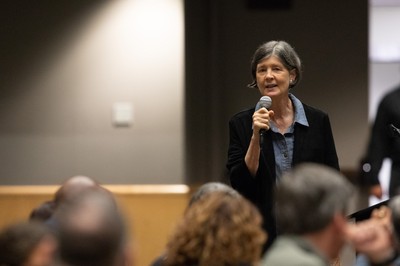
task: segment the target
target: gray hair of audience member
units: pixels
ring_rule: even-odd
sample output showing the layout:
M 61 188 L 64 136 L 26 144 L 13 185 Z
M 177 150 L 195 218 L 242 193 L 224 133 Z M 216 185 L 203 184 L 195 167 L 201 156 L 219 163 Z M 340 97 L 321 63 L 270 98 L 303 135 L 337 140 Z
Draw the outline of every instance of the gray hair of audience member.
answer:
M 99 266 L 120 265 L 118 261 L 123 260 L 122 256 L 125 242 L 125 228 L 122 215 L 119 211 L 113 196 L 105 190 L 88 190 L 82 194 L 71 200 L 65 202 L 58 207 L 54 215 L 59 241 L 59 255 L 61 262 L 68 265 L 81 266 L 88 265 Z
M 204 196 L 214 192 L 220 192 L 225 193 L 233 197 L 240 197 L 240 195 L 236 190 L 229 186 L 223 183 L 217 182 L 208 182 L 199 187 L 196 191 L 192 196 L 189 202 L 188 207 L 193 206 L 191 205 L 204 197 Z
M 343 213 L 345 216 L 349 199 L 354 189 L 353 185 L 337 170 L 326 166 L 313 163 L 304 163 L 294 167 L 293 169 L 284 175 L 277 186 L 275 197 L 276 201 L 276 213 L 278 229 L 282 233 L 299 235 L 316 232 L 326 227 L 332 220 L 336 213 Z
M 389 207 L 391 211 L 391 215 L 392 223 L 394 231 L 394 237 L 397 247 L 396 247 L 399 252 L 400 250 L 400 195 L 394 197 L 389 200 L 388 207 Z
M 301 80 L 302 74 L 302 66 L 301 61 L 299 57 L 293 47 L 288 43 L 284 41 L 270 41 L 260 45 L 253 55 L 251 63 L 251 72 L 253 80 L 248 86 L 250 88 L 257 88 L 256 76 L 256 72 L 257 66 L 263 59 L 268 58 L 272 56 L 276 56 L 289 71 L 295 70 L 296 74 L 295 80 L 289 84 L 290 89 L 298 84 L 297 83 Z

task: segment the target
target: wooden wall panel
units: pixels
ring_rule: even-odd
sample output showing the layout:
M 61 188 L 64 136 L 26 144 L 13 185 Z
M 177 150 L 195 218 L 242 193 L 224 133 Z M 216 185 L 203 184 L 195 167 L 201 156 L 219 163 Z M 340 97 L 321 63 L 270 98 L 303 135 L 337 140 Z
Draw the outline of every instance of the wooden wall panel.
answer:
M 189 198 L 190 192 L 189 188 L 184 185 L 143 185 L 141 186 L 123 185 L 104 186 L 114 193 L 126 220 L 129 237 L 132 241 L 132 250 L 134 254 L 136 265 L 142 266 L 146 266 L 158 256 L 162 253 L 168 237 L 183 213 Z M 51 199 L 58 186 L 0 186 L 0 228 L 12 223 L 28 219 L 31 210 L 42 202 Z

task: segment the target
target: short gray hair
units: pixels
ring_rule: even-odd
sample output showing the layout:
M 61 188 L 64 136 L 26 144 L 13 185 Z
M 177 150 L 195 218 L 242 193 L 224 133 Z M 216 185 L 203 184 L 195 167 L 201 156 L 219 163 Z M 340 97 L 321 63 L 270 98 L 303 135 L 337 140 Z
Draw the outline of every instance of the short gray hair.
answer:
M 304 163 L 297 166 L 283 176 L 277 187 L 275 196 L 276 200 L 276 210 L 278 230 L 283 233 L 294 234 L 299 235 L 318 231 L 326 227 L 332 220 L 335 213 L 342 212 L 344 216 L 348 206 L 349 198 L 352 194 L 353 190 L 353 185 L 337 170 L 326 166 L 313 163 Z
M 235 197 L 240 197 L 240 195 L 236 190 L 229 186 L 223 183 L 219 182 L 208 182 L 199 187 L 190 199 L 189 203 L 189 207 L 202 198 L 206 195 L 216 192 L 220 192 L 224 193 L 228 196 Z
M 251 63 L 251 72 L 253 80 L 247 87 L 253 88 L 257 88 L 256 75 L 257 64 L 265 58 L 269 58 L 271 55 L 278 57 L 284 66 L 290 71 L 295 70 L 296 74 L 296 78 L 294 80 L 290 85 L 290 88 L 293 88 L 300 81 L 302 74 L 302 66 L 301 61 L 294 49 L 291 45 L 284 41 L 271 41 L 261 44 L 253 55 Z

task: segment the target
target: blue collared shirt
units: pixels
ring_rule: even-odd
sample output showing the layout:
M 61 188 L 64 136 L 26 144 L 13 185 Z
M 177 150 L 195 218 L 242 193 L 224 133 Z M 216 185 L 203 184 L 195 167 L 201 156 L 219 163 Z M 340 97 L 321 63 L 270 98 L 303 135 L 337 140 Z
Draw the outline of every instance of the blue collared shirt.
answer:
M 294 127 L 295 123 L 297 123 L 307 127 L 309 126 L 302 103 L 293 94 L 289 94 L 289 97 L 292 102 L 294 109 L 294 121 L 284 134 L 281 134 L 275 124 L 271 120 L 272 141 L 274 150 L 275 160 L 275 167 L 277 180 L 286 172 L 292 168 L 293 153 L 294 145 Z

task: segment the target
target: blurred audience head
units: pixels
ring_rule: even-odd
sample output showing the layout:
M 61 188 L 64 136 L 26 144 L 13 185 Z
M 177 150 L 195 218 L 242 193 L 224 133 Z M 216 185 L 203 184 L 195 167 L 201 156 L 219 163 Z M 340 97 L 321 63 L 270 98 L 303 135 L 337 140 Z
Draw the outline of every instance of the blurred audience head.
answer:
M 58 206 L 59 205 L 66 201 L 72 200 L 79 195 L 88 190 L 105 190 L 102 186 L 90 177 L 84 176 L 73 176 L 65 181 L 55 193 L 53 199 L 44 202 L 32 210 L 29 216 L 29 220 L 34 221 L 38 221 L 47 223 L 52 226 L 52 216 Z
M 105 190 L 87 190 L 85 193 L 77 194 L 74 198 L 67 201 L 63 201 L 54 214 L 54 219 L 59 239 L 59 258 L 62 265 L 86 266 L 89 265 L 94 266 L 127 265 L 127 253 L 125 238 L 125 228 L 122 216 L 111 193 Z
M 183 218 L 178 225 L 168 243 L 163 265 L 197 265 L 201 266 L 210 265 L 252 265 L 258 261 L 261 255 L 263 245 L 266 239 L 266 235 L 261 227 L 262 219 L 258 211 L 249 201 L 235 193 L 226 193 L 226 191 L 216 191 L 212 193 L 207 193 L 194 202 L 186 211 Z
M 54 197 L 54 201 L 56 205 L 58 205 L 65 201 L 75 198 L 76 196 L 89 189 L 89 190 L 94 188 L 96 189 L 101 186 L 96 181 L 91 178 L 86 176 L 82 176 L 78 175 L 79 176 L 74 176 L 66 180 L 56 192 Z
M 218 192 L 225 193 L 233 197 L 239 197 L 240 195 L 238 192 L 231 187 L 223 183 L 217 182 L 208 182 L 199 187 L 196 191 L 192 196 L 189 202 L 188 207 L 192 206 L 193 204 L 205 196 L 211 194 L 209 193 Z
M 353 185 L 338 171 L 332 168 L 326 166 L 313 163 L 304 163 L 295 167 L 289 172 L 283 176 L 276 190 L 276 213 L 278 229 L 282 233 L 292 235 L 300 235 L 315 240 L 319 237 L 320 242 L 325 241 L 323 245 L 326 249 L 324 253 L 331 258 L 335 258 L 345 242 L 345 236 L 347 221 L 346 214 L 349 200 L 353 192 Z
M 336 213 L 346 214 L 349 199 L 353 191 L 353 186 L 344 176 L 337 171 L 326 166 L 309 163 L 305 163 L 296 167 L 285 175 L 283 177 L 277 188 L 276 195 L 276 208 L 277 222 L 279 226 L 279 230 L 284 233 L 295 234 L 304 234 L 318 231 L 330 224 L 333 218 Z
M 34 222 L 22 222 L 13 224 L 3 229 L 0 233 L 0 265 L 17 266 L 48 266 L 53 265 L 55 253 L 57 248 L 57 242 L 55 237 L 42 223 Z
M 55 209 L 55 205 L 54 201 L 45 201 L 37 207 L 32 210 L 30 214 L 29 219 L 31 221 L 45 222 L 49 219 L 50 219 Z

